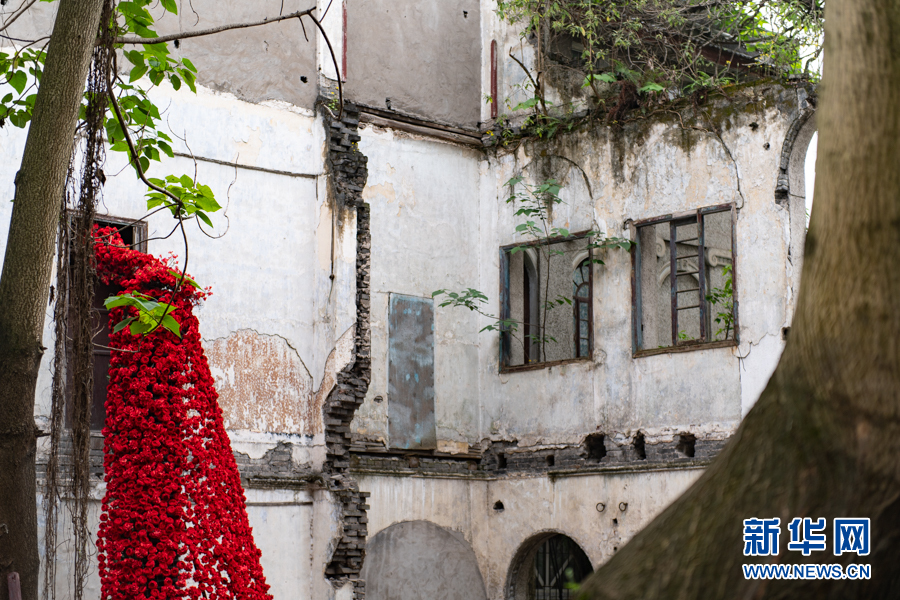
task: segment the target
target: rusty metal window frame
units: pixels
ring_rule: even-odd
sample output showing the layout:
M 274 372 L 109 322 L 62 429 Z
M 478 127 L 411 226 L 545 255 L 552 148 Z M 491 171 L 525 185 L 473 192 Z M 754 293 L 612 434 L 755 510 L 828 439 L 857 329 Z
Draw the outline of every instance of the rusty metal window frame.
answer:
M 567 359 L 530 363 L 509 366 L 512 345 L 511 334 L 508 330 L 501 329 L 500 342 L 499 373 L 507 373 L 542 369 L 569 363 L 591 361 L 593 354 L 593 324 L 594 252 L 589 243 L 587 248 L 589 265 L 589 292 L 588 311 L 589 315 L 588 342 L 589 349 L 587 355 L 578 357 L 578 329 L 574 331 L 574 356 Z M 510 251 L 514 248 L 526 248 L 590 238 L 594 232 L 589 230 L 577 232 L 571 235 L 501 246 L 499 250 L 500 258 L 500 320 L 510 320 L 510 276 L 509 261 Z M 578 319 L 578 304 L 573 298 L 572 309 L 576 324 Z M 540 274 L 538 270 L 538 281 L 540 281 Z
M 736 238 L 737 209 L 735 203 L 725 203 L 679 213 L 674 213 L 633 222 L 631 226 L 634 243 L 631 250 L 632 260 L 632 336 L 633 356 L 638 357 L 702 349 L 737 346 L 739 342 L 739 315 Z M 640 228 L 659 225 L 667 222 L 671 225 L 669 242 L 672 345 L 660 348 L 644 349 L 643 344 L 642 320 L 643 314 L 641 282 L 641 239 Z M 709 341 L 706 326 L 708 304 L 706 300 L 705 277 L 705 259 L 699 259 L 705 254 L 704 231 L 704 218 L 708 215 L 724 212 L 731 212 L 731 241 L 734 338 L 729 340 Z M 698 256 L 698 290 L 687 291 L 698 291 L 699 306 L 678 307 L 678 294 L 685 292 L 677 289 L 677 261 L 694 256 L 676 256 L 676 244 L 683 240 L 677 240 L 677 228 L 686 225 L 697 225 Z M 687 308 L 699 308 L 700 339 L 678 340 L 678 311 Z

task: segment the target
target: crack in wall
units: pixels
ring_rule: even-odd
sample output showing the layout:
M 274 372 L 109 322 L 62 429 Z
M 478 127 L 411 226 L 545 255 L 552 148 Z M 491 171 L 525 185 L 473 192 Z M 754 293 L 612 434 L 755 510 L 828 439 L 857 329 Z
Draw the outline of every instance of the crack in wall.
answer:
M 370 494 L 360 491 L 357 481 L 350 474 L 349 450 L 351 443 L 350 424 L 356 411 L 365 398 L 371 376 L 369 321 L 370 305 L 369 275 L 371 243 L 368 206 L 363 202 L 362 193 L 367 177 L 366 158 L 358 149 L 359 108 L 354 105 L 345 104 L 341 120 L 336 120 L 326 108 L 323 112 L 327 135 L 326 165 L 332 180 L 331 188 L 337 208 L 355 207 L 357 219 L 356 270 L 356 333 L 352 360 L 335 376 L 335 384 L 325 401 L 324 412 L 326 447 L 325 475 L 329 490 L 340 504 L 340 535 L 324 574 L 336 590 L 350 582 L 353 587 L 353 597 L 357 600 L 365 598 L 365 583 L 361 576 L 367 533 L 366 499 Z

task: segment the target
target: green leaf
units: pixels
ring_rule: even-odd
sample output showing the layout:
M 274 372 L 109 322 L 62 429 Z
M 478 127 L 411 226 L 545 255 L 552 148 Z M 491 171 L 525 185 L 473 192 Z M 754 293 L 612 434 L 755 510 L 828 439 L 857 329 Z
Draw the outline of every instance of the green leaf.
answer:
M 147 323 L 139 321 L 135 321 L 131 323 L 130 332 L 134 335 L 140 335 L 148 332 L 153 329 L 154 325 Z
M 659 92 L 664 91 L 665 88 L 653 82 L 651 82 L 638 89 L 638 91 L 643 93 L 650 92 Z
M 179 90 L 181 86 L 181 82 L 180 78 L 173 74 L 174 75 L 170 75 L 169 79 L 174 89 L 174 90 L 178 91 Z
M 133 322 L 135 319 L 135 317 L 127 317 L 115 325 L 112 333 L 117 333 Z
M 186 70 L 179 71 L 180 72 L 185 82 L 193 93 L 197 93 L 195 82 L 196 77 L 193 72 Z
M 23 92 L 27 84 L 27 74 L 23 71 L 17 71 L 8 79 L 8 83 L 20 94 Z
M 188 58 L 182 58 L 181 62 L 188 68 L 191 72 L 196 73 L 197 71 L 196 67 L 193 64 Z
M 198 217 L 211 228 L 213 228 L 214 227 L 211 221 L 207 215 L 202 211 L 198 211 L 197 210 L 196 215 Z
M 202 197 L 196 200 L 195 203 L 199 208 L 205 211 L 211 212 L 215 212 L 221 209 L 221 207 L 214 198 Z
M 180 338 L 181 337 L 180 328 L 180 324 L 173 318 L 171 314 L 167 314 L 161 319 L 160 325 L 174 334 Z
M 161 0 L 161 3 L 164 9 L 174 14 L 177 14 L 177 5 L 175 0 Z
M 131 72 L 129 78 L 129 82 L 133 82 L 138 80 L 148 71 L 148 67 L 142 64 L 141 65 L 134 67 Z

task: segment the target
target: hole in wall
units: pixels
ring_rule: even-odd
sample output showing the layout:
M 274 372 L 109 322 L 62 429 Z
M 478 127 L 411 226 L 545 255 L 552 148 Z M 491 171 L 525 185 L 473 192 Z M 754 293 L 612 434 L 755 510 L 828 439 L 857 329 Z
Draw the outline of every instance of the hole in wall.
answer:
M 612 521 L 613 525 L 618 525 L 618 521 L 617 518 L 613 518 Z
M 498 500 L 494 503 L 493 508 L 495 511 L 502 512 L 505 508 L 503 502 Z
M 636 456 L 638 460 L 646 460 L 645 438 L 643 433 L 639 431 L 634 437 L 633 446 Z
M 696 438 L 693 434 L 687 433 L 683 433 L 678 436 L 678 442 L 676 449 L 682 456 L 693 458 L 695 455 L 695 448 Z
M 555 464 L 555 455 L 551 454 L 546 456 L 546 463 L 548 467 L 553 467 Z
M 605 435 L 601 433 L 594 433 L 585 437 L 585 446 L 587 453 L 587 458 L 590 460 L 601 461 L 606 456 L 605 439 Z
M 507 459 L 504 453 L 499 453 L 498 456 L 498 469 L 506 469 L 507 467 Z
M 782 328 L 782 339 L 786 341 L 790 332 L 790 326 L 788 326 Z

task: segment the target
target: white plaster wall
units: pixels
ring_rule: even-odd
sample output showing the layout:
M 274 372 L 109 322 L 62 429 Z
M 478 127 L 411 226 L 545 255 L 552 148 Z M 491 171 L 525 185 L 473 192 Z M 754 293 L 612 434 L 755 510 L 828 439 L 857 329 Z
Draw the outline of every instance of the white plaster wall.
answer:
M 479 255 L 471 250 L 477 247 L 482 227 L 474 206 L 478 205 L 478 152 L 459 146 L 417 138 L 388 130 L 366 127 L 361 129 L 360 151 L 368 157 L 369 177 L 362 196 L 370 205 L 372 240 L 370 281 L 371 295 L 372 377 L 366 401 L 356 414 L 356 430 L 370 438 L 388 440 L 387 402 L 374 402 L 375 397 L 387 398 L 387 326 L 389 293 L 428 297 L 442 287 L 458 289 L 479 272 Z M 436 424 L 438 439 L 466 443 L 478 428 L 477 345 L 485 341 L 474 328 L 475 320 L 466 310 L 450 311 L 435 309 L 435 395 L 455 401 L 436 403 Z
M 553 208 L 554 225 L 574 231 L 597 228 L 610 236 L 631 236 L 626 222 L 728 202 L 736 203 L 737 291 L 741 346 L 633 358 L 631 335 L 631 258 L 624 250 L 604 250 L 604 264 L 594 267 L 594 360 L 532 371 L 499 374 L 498 334 L 477 332 L 492 321 L 460 308 L 436 308 L 436 406 L 439 446 L 461 448 L 489 440 L 517 440 L 520 447 L 580 442 L 588 432 L 646 432 L 649 442 L 667 440 L 676 429 L 692 431 L 701 439 L 727 438 L 760 393 L 783 348 L 781 329 L 790 319 L 795 278 L 787 252 L 798 243 L 789 210 L 773 200 L 781 142 L 790 124 L 791 91 L 775 91 L 780 108 L 758 95 L 750 112 L 724 119 L 722 135 L 693 131 L 685 134 L 675 120 L 647 126 L 642 135 L 624 134 L 602 127 L 485 158 L 456 146 L 372 128 L 363 128 L 360 148 L 369 158 L 370 177 L 363 195 L 372 206 L 373 376 L 369 394 L 353 425 L 360 434 L 387 442 L 387 293 L 394 292 L 428 297 L 435 289 L 475 287 L 490 296 L 484 311 L 499 315 L 499 246 L 522 241 L 505 182 L 517 174 L 534 183 L 551 176 L 563 182 L 563 204 Z
M 310 112 L 280 103 L 250 104 L 200 87 L 197 95 L 164 87 L 151 92 L 175 141 L 176 157 L 151 166 L 149 176 L 187 173 L 211 187 L 225 210 L 213 215 L 215 240 L 204 236 L 192 222 L 187 225 L 190 251 L 187 271 L 203 286 L 212 286 L 213 295 L 196 310 L 206 348 L 239 332 L 253 332 L 279 346 L 278 355 L 303 377 L 302 385 L 261 387 L 242 401 L 266 407 L 276 394 L 305 395 L 303 402 L 319 403 L 319 430 L 272 427 L 274 421 L 263 418 L 245 429 L 229 431 L 233 448 L 257 460 L 282 440 L 294 443 L 293 463 L 301 467 L 321 468 L 325 458 L 324 435 L 321 429 L 321 405 L 334 382 L 334 374 L 351 361 L 355 320 L 355 279 L 356 220 L 354 212 L 335 212 L 327 197 L 324 170 L 325 141 L 322 121 Z M 335 594 L 321 572 L 328 560 L 340 517 L 333 498 L 324 493 L 300 498 L 294 491 L 267 491 L 247 490 L 249 515 L 262 556 L 263 569 L 275 598 L 330 598 Z M 107 179 L 98 213 L 137 219 L 146 213 L 144 189 L 119 155 L 111 155 L 104 169 Z M 27 132 L 8 125 L 0 130 L 0 253 L 5 252 L 14 186 Z M 38 426 L 45 427 L 49 408 L 53 338 L 52 307 L 48 308 L 43 345 L 51 349 L 42 362 L 35 415 Z M 57 588 L 62 598 L 71 596 L 71 529 L 63 517 L 60 524 Z M 150 239 L 149 252 L 161 258 L 172 252 L 181 266 L 186 262 L 183 245 L 177 234 L 167 239 Z M 149 237 L 165 236 L 175 223 L 167 211 L 148 218 Z M 233 370 L 227 362 L 210 365 L 220 387 Z M 95 564 L 88 581 L 87 596 L 100 595 Z M 96 489 L 91 519 L 95 531 L 103 485 Z
M 548 531 L 563 533 L 577 542 L 588 556 L 595 569 L 605 562 L 637 532 L 676 498 L 700 475 L 700 470 L 671 470 L 663 472 L 626 473 L 550 479 L 545 477 L 525 477 L 478 481 L 455 478 L 402 477 L 365 475 L 359 477 L 360 488 L 371 493 L 368 531 L 370 539 L 386 527 L 402 521 L 425 520 L 461 533 L 474 549 L 489 596 L 492 600 L 503 600 L 507 577 L 514 555 L 524 543 L 537 533 Z M 503 502 L 504 510 L 498 511 L 493 508 L 497 501 Z M 597 511 L 598 502 L 606 505 L 603 512 Z M 624 511 L 619 509 L 619 503 L 628 503 Z

